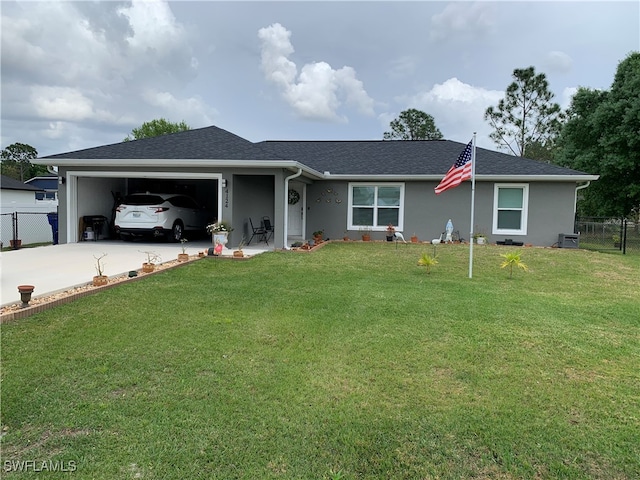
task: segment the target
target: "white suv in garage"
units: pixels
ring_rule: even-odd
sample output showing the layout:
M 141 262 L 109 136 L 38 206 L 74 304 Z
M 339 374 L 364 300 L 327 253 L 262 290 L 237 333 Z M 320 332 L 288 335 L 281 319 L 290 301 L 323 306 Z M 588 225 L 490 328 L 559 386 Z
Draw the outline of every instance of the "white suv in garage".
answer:
M 213 220 L 210 212 L 203 207 L 192 197 L 180 194 L 172 194 L 150 193 L 128 194 L 116 209 L 115 224 L 116 233 L 123 239 L 129 239 L 136 236 L 153 235 L 154 237 L 165 236 L 172 241 L 180 241 L 188 231 L 200 234 L 205 232 L 206 225 Z

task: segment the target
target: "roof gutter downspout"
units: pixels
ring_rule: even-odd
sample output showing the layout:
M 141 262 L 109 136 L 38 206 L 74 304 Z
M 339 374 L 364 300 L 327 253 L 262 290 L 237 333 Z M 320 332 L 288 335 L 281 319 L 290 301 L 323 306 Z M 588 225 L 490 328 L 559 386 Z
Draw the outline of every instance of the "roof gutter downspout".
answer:
M 575 190 L 574 203 L 574 217 L 577 211 L 577 201 L 578 191 L 582 189 L 586 188 L 590 186 L 591 181 L 587 181 L 587 183 L 582 185 L 578 185 Z
M 298 172 L 292 175 L 285 178 L 284 189 L 284 195 L 283 234 L 283 249 L 289 249 L 289 246 L 287 245 L 288 233 L 288 199 L 289 181 L 302 175 L 303 170 L 299 166 Z

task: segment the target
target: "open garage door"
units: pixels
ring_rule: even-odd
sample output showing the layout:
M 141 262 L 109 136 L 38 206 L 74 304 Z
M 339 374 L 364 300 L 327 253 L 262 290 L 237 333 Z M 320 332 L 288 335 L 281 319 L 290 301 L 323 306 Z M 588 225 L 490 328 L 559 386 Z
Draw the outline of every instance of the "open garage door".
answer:
M 113 235 L 112 229 L 115 210 L 120 198 L 128 194 L 145 192 L 164 193 L 183 193 L 195 198 L 218 218 L 222 216 L 222 174 L 209 173 L 148 172 L 132 171 L 67 171 L 66 226 L 67 242 L 74 243 L 82 240 L 84 229 L 84 218 L 104 219 L 106 226 L 101 227 L 101 231 L 94 233 L 104 237 Z

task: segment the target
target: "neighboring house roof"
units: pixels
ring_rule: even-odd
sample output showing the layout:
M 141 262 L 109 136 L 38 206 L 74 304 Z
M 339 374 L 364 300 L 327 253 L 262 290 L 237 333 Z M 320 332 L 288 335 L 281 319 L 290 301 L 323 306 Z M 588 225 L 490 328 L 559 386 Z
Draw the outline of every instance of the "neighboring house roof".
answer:
M 104 166 L 116 168 L 126 166 L 218 166 L 302 168 L 307 175 L 319 178 L 349 178 L 358 179 L 382 177 L 437 180 L 443 177 L 464 149 L 466 144 L 447 140 L 413 141 L 267 141 L 254 143 L 214 126 L 181 132 L 43 157 L 36 162 L 49 165 L 81 165 Z M 596 180 L 597 176 L 547 163 L 514 156 L 482 148 L 476 148 L 476 175 L 479 180 L 521 180 L 530 179 L 570 181 Z
M 43 190 L 30 185 L 28 185 L 20 181 L 7 176 L 1 175 L 0 178 L 0 186 L 2 189 L 13 190 L 34 191 L 32 192 L 41 191 Z
M 58 190 L 58 175 L 54 174 L 48 174 L 50 175 L 37 176 L 25 181 L 25 183 L 44 190 L 49 191 L 54 191 Z

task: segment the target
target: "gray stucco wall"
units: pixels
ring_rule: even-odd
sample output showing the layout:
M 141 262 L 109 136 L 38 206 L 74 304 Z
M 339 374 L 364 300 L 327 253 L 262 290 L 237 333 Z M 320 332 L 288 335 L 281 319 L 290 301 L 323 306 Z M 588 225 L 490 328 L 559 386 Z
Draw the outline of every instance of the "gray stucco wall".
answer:
M 319 181 L 307 186 L 307 196 L 306 215 L 307 219 L 306 226 L 305 238 L 312 239 L 312 232 L 319 230 L 324 230 L 324 238 L 335 239 L 343 238 L 345 234 L 350 236 L 354 240 L 358 235 L 358 231 L 347 231 L 348 191 L 348 182 L 343 182 Z
M 218 169 L 214 170 L 189 168 L 189 172 L 221 175 L 228 185 L 222 189 L 222 218 L 230 220 L 235 230 L 230 237 L 230 246 L 238 245 L 243 236 L 248 240 L 251 235 L 248 218 L 252 218 L 257 226 L 262 216 L 267 215 L 274 221 L 275 232 L 273 245 L 277 248 L 283 247 L 283 218 L 286 213 L 285 204 L 284 179 L 294 172 L 277 169 Z M 414 233 L 424 242 L 441 236 L 449 217 L 462 238 L 469 240 L 470 228 L 471 183 L 466 182 L 454 189 L 435 195 L 436 182 L 405 181 L 404 225 L 403 232 L 407 240 Z M 557 242 L 558 233 L 573 233 L 575 183 L 547 182 L 530 182 L 527 236 L 508 235 L 515 240 L 536 245 L 549 246 Z M 305 208 L 306 218 L 304 237 L 310 240 L 312 231 L 323 229 L 325 238 L 338 239 L 346 235 L 353 239 L 360 239 L 360 231 L 347 229 L 348 197 L 348 181 L 328 180 L 307 183 Z M 125 193 L 126 180 L 121 178 L 79 178 L 78 207 L 79 215 L 100 214 L 109 217 L 113 202 L 110 191 L 118 189 Z M 487 233 L 490 241 L 504 240 L 505 236 L 492 235 L 494 182 L 476 182 L 475 218 L 473 230 L 482 230 Z M 67 185 L 59 185 L 60 243 L 66 242 L 67 206 Z M 217 190 L 217 183 L 212 181 L 197 186 L 208 194 L 211 189 Z M 92 170 L 105 171 L 104 167 L 90 168 L 69 168 L 74 171 L 82 170 L 89 177 Z M 154 171 L 174 172 L 179 175 L 183 170 L 157 167 Z M 372 232 L 373 239 L 381 240 L 385 237 L 384 231 Z M 60 168 L 61 175 L 65 175 L 67 169 Z M 141 176 L 148 170 L 139 168 Z
M 68 222 L 67 215 L 67 184 L 59 184 L 58 189 L 58 221 L 59 225 L 58 232 L 58 239 L 59 243 L 66 243 L 68 242 L 66 226 Z M 60 168 L 59 173 L 60 175 L 64 175 L 64 169 Z
M 474 224 L 473 231 L 480 230 L 486 232 L 490 242 L 502 241 L 506 238 L 542 246 L 550 246 L 557 242 L 559 233 L 573 233 L 575 184 L 555 182 L 530 182 L 527 235 L 492 235 L 494 192 L 494 182 L 476 182 Z M 446 191 L 439 195 L 434 194 L 435 182 L 405 182 L 404 235 L 407 240 L 414 233 L 423 241 L 439 238 L 449 218 L 453 220 L 455 230 L 467 241 L 470 237 L 471 182 L 466 182 L 454 189 Z M 307 222 L 306 237 L 310 238 L 313 231 L 323 229 L 326 237 L 333 239 L 342 238 L 346 233 L 352 239 L 360 239 L 360 233 L 356 230 L 347 231 L 348 181 L 320 181 L 308 186 L 307 205 Z M 371 237 L 381 241 L 385 236 L 384 231 L 373 231 Z
M 260 221 L 263 216 L 269 216 L 274 222 L 274 193 L 275 191 L 273 175 L 256 175 L 238 174 L 233 176 L 232 180 L 234 195 L 233 221 L 234 231 L 230 240 L 230 245 L 237 245 L 244 237 L 246 242 L 250 241 L 252 232 L 249 218 L 256 228 L 260 226 Z M 258 240 L 254 238 L 253 242 Z
M 560 183 L 530 183 L 529 229 L 527 242 L 535 245 L 550 246 L 557 242 L 559 233 L 569 234 L 574 233 L 575 219 L 574 205 L 576 184 Z

